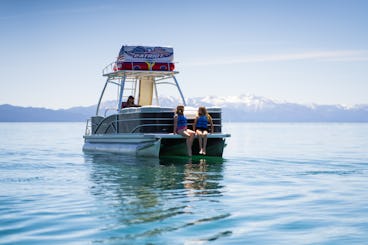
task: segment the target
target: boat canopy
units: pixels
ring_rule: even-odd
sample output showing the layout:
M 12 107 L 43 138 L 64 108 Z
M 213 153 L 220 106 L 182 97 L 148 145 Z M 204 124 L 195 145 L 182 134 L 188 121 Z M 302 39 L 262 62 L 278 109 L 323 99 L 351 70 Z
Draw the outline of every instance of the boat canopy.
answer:
M 118 85 L 120 91 L 117 106 L 118 110 L 121 111 L 121 105 L 124 100 L 129 95 L 137 96 L 139 105 L 144 106 L 149 106 L 153 104 L 153 98 L 156 97 L 156 104 L 158 104 L 158 99 L 157 84 L 173 84 L 177 89 L 184 105 L 186 105 L 185 100 L 175 76 L 178 72 L 173 70 L 175 67 L 173 62 L 174 56 L 173 48 L 167 47 L 135 46 L 129 46 L 123 45 L 119 53 L 118 58 L 103 69 L 103 76 L 107 77 L 106 83 L 101 95 L 96 112 L 96 115 L 98 115 L 100 104 L 107 85 L 110 83 Z M 166 79 L 173 80 L 170 82 Z
M 120 51 L 118 56 L 117 61 L 128 62 L 155 62 L 172 63 L 174 59 L 174 55 L 173 48 L 167 47 L 160 47 L 138 46 L 129 46 L 123 45 Z

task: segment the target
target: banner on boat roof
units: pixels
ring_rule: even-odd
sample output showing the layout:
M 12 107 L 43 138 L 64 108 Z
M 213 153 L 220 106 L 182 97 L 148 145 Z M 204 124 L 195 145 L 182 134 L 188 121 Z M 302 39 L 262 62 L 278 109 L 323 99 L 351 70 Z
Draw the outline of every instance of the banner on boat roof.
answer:
M 169 62 L 167 63 L 173 62 L 173 48 L 165 47 L 160 47 L 138 46 L 122 46 L 117 60 L 119 61 L 130 62 L 147 62 L 145 61 L 154 62 Z

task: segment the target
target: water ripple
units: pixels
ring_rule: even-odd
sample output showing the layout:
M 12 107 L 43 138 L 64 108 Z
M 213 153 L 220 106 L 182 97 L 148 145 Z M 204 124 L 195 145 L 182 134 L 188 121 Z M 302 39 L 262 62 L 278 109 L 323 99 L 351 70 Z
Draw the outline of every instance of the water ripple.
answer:
M 231 136 L 223 158 L 167 158 L 161 159 L 139 158 L 114 154 L 84 154 L 81 149 L 84 124 L 12 124 L 0 125 L 1 132 L 5 132 L 0 139 L 0 244 L 365 244 L 368 239 L 368 223 L 366 218 L 368 213 L 368 144 L 364 135 L 368 135 L 367 125 L 343 124 L 228 124 Z

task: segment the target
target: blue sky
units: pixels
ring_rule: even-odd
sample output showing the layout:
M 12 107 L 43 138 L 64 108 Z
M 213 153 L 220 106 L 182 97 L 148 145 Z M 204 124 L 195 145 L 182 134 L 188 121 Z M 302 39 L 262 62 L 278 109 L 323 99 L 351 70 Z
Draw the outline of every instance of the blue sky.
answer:
M 174 48 L 177 71 L 181 73 L 177 76 L 186 97 L 193 97 L 209 95 L 225 96 L 230 95 L 253 94 L 270 98 L 300 103 L 335 104 L 353 105 L 358 104 L 368 104 L 368 1 L 348 0 L 269 0 L 229 0 L 225 1 L 207 0 L 172 1 L 124 1 L 74 1 L 0 0 L 0 104 L 8 103 L 13 105 L 54 108 L 63 108 L 96 104 L 105 80 L 101 75 L 103 68 L 115 59 L 122 44 L 170 46 Z

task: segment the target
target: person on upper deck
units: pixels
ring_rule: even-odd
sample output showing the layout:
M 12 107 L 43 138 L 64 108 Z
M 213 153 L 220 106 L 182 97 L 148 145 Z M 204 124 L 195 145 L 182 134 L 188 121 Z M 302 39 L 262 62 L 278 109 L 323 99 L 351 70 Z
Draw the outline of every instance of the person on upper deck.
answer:
M 198 114 L 195 119 L 194 121 L 193 128 L 196 133 L 198 137 L 199 146 L 200 150 L 199 154 L 206 155 L 207 137 L 208 133 L 210 132 L 214 133 L 214 125 L 211 117 L 208 113 L 206 108 L 204 107 L 199 107 L 198 110 Z M 210 124 L 210 130 L 208 130 L 208 124 Z
M 134 104 L 134 98 L 133 96 L 129 96 L 126 102 L 122 102 L 121 108 L 124 109 L 122 108 L 133 107 L 140 107 L 140 105 L 138 105 Z
M 174 116 L 174 126 L 173 133 L 176 134 L 183 135 L 181 136 L 186 137 L 186 142 L 188 154 L 190 156 L 192 156 L 192 146 L 195 134 L 195 132 L 187 127 L 187 119 L 184 115 L 184 106 L 180 105 L 178 105 L 176 110 L 176 114 Z

